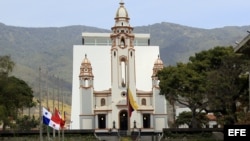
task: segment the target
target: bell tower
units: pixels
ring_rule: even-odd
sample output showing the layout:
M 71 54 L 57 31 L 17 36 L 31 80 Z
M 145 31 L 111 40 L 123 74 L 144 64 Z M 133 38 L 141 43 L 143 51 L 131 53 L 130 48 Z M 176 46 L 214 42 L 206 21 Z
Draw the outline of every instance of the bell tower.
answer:
M 129 21 L 130 19 L 127 11 L 122 0 L 119 7 L 117 11 L 114 19 L 116 24 L 111 28 L 112 32 L 110 36 L 111 42 L 112 42 L 111 47 L 111 90 L 112 96 L 111 98 L 113 103 L 112 107 L 114 114 L 112 114 L 113 121 L 119 124 L 119 128 L 123 130 L 130 128 L 132 124 L 127 122 L 127 118 L 124 119 L 122 115 L 128 115 L 127 108 L 127 89 L 129 88 L 134 97 L 136 97 L 136 78 L 135 73 L 136 75 L 135 64 L 135 55 L 134 42 L 135 36 L 133 33 L 133 29 L 130 25 Z M 134 121 L 133 116 L 135 118 L 137 114 L 133 114 L 131 121 Z
M 94 119 L 93 112 L 92 108 L 94 105 L 93 99 L 94 101 L 93 94 L 93 80 L 94 76 L 92 72 L 92 68 L 91 63 L 87 57 L 87 54 L 85 54 L 85 56 L 82 62 L 81 62 L 79 78 L 79 85 L 80 97 L 80 115 L 79 113 L 80 119 L 80 124 L 79 124 L 81 129 L 87 128 L 86 127 L 86 126 L 84 127 L 83 119 L 85 118 L 84 115 L 93 115 L 88 117 Z M 94 128 L 93 124 L 92 127 L 90 128 Z
M 159 54 L 158 57 L 154 63 L 153 69 L 153 73 L 151 77 L 152 79 L 152 87 L 154 88 L 155 87 L 159 88 L 159 80 L 157 76 L 158 71 L 162 70 L 164 66 L 162 59 L 161 61 Z
M 85 58 L 83 60 L 81 64 L 79 77 L 80 83 L 80 87 L 85 88 L 93 87 L 93 79 L 94 77 L 92 71 L 92 67 L 90 62 L 87 57 L 87 54 L 85 54 Z
M 135 77 L 135 58 L 134 39 L 133 28 L 130 26 L 128 13 L 125 7 L 124 8 L 124 4 L 121 0 L 120 5 L 120 6 L 117 11 L 114 20 L 115 18 L 115 25 L 111 28 L 112 32 L 110 36 L 112 44 L 111 51 L 111 66 L 112 74 L 111 72 L 112 78 L 112 85 L 112 89 L 127 90 L 125 89 L 129 87 L 135 94 L 135 86 L 136 82 Z

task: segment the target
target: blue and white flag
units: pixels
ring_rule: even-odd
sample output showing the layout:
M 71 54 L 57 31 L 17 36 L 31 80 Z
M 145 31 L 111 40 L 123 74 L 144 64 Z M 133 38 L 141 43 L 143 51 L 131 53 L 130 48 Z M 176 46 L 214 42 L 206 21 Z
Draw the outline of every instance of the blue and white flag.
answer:
M 53 128 L 57 130 L 60 130 L 60 121 L 56 120 L 53 116 L 47 109 L 43 107 L 43 111 L 42 109 L 43 113 L 43 124 L 44 124 Z

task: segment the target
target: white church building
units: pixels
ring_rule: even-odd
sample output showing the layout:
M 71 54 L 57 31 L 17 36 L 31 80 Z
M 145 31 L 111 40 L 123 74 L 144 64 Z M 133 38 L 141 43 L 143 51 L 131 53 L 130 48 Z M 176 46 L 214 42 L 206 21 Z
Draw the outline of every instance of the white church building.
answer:
M 159 46 L 150 46 L 150 34 L 137 34 L 133 33 L 133 27 L 131 27 L 129 22 L 130 18 L 122 0 L 114 17 L 115 23 L 111 29 L 111 33 L 82 33 L 82 45 L 73 45 L 73 73 L 72 90 L 71 129 L 93 129 L 97 131 L 107 132 L 111 129 L 123 130 L 138 129 L 142 131 L 161 132 L 163 128 L 168 128 L 168 123 L 167 102 L 164 95 L 159 95 L 160 90 L 158 85 L 159 81 L 156 75 L 157 71 L 162 69 L 164 64 L 160 58 Z M 133 111 L 131 116 L 129 118 L 127 100 L 127 91 L 128 87 L 131 91 L 134 99 L 138 106 L 138 109 Z

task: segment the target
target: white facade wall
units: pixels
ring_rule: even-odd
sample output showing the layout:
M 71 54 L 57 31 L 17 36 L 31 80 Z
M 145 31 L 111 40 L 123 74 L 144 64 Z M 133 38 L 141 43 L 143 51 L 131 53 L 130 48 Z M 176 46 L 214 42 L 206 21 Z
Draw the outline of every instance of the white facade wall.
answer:
M 95 46 L 77 45 L 73 45 L 73 74 L 72 79 L 73 77 L 72 84 L 72 105 L 71 118 L 72 124 L 70 127 L 73 129 L 80 129 L 79 123 L 80 105 L 80 98 L 79 79 L 80 69 L 81 63 L 84 58 L 86 54 L 93 68 L 94 82 L 93 86 L 95 91 L 100 91 L 107 90 L 111 88 L 111 73 L 111 46 Z M 133 88 L 131 89 L 135 89 L 146 91 L 152 91 L 152 81 L 151 76 L 153 72 L 152 71 L 154 63 L 157 58 L 159 54 L 159 46 L 135 46 L 135 65 L 134 63 L 135 68 L 136 86 L 129 85 Z M 116 121 L 116 126 L 118 126 L 118 118 L 120 110 L 116 105 L 120 100 L 126 100 L 126 97 L 121 98 L 121 91 L 117 89 L 118 90 L 112 90 L 112 95 L 111 102 L 105 102 L 112 108 L 112 112 L 108 113 L 107 118 L 107 125 L 112 127 L 113 121 Z M 132 115 L 131 120 L 131 126 L 133 126 L 133 121 L 136 119 L 138 126 L 142 126 L 140 122 L 142 117 L 136 110 Z M 140 98 L 137 98 L 134 90 L 133 95 L 138 104 L 140 104 Z M 82 104 L 85 106 L 90 106 L 89 108 L 93 108 L 90 105 L 86 105 Z M 148 104 L 150 100 L 147 99 Z M 127 110 L 126 108 L 123 110 Z M 123 90 L 126 91 L 126 89 Z

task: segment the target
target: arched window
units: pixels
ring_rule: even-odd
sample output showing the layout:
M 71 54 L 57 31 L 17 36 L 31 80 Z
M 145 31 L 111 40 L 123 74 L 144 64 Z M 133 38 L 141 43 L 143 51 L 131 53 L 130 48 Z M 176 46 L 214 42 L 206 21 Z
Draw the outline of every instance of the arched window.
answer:
M 126 63 L 124 57 L 121 61 L 121 85 L 122 87 L 126 87 Z
M 142 105 L 146 106 L 146 99 L 144 97 L 141 101 L 141 105 Z
M 104 98 L 102 98 L 101 101 L 101 106 L 105 106 L 106 103 Z
M 88 79 L 84 79 L 84 87 L 89 87 L 89 80 Z
M 125 47 L 125 41 L 123 37 L 122 36 L 121 43 L 121 47 Z

